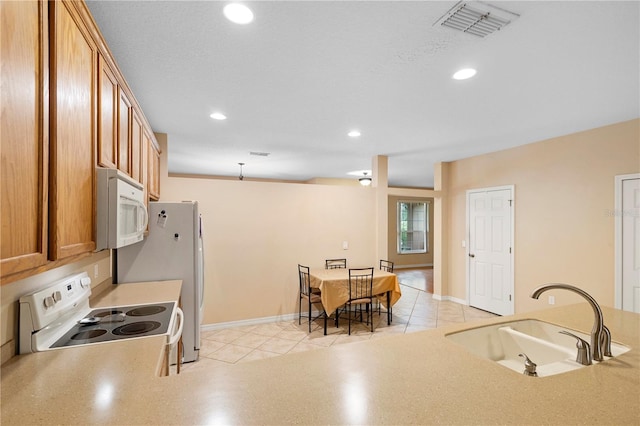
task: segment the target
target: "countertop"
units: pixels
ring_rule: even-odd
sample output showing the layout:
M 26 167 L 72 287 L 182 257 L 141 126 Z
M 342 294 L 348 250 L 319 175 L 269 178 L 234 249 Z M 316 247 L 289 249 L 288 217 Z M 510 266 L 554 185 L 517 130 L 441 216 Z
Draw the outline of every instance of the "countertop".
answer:
M 592 326 L 593 312 L 587 303 L 519 315 L 490 319 L 408 334 L 398 335 L 244 363 L 199 368 L 195 365 L 182 374 L 162 378 L 155 374 L 164 343 L 161 337 L 149 338 L 17 356 L 2 367 L 2 424 L 113 424 L 117 425 L 290 424 L 582 424 L 606 425 L 640 424 L 640 315 L 603 307 L 605 322 L 611 331 L 614 341 L 631 347 L 631 351 L 599 364 L 557 376 L 534 378 L 516 373 L 490 361 L 476 357 L 444 337 L 446 333 L 514 319 L 536 318 L 588 333 Z M 72 366 L 82 366 L 77 372 L 70 374 Z
M 92 297 L 89 304 L 94 308 L 140 304 L 179 301 L 181 292 L 182 280 L 169 280 L 167 281 L 158 281 L 120 284 L 110 286 L 110 288 Z

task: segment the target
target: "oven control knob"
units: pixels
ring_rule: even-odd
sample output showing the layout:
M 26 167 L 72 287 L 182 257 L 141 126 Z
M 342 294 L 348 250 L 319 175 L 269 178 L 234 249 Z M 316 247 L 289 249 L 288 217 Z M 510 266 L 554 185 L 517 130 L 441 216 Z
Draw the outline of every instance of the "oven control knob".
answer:
M 52 296 L 46 296 L 44 300 L 44 304 L 45 308 L 47 308 L 51 307 L 55 304 L 54 300 Z
M 85 288 L 90 287 L 91 282 L 91 278 L 87 277 L 83 277 L 80 282 L 82 288 Z
M 55 303 L 60 302 L 58 301 L 62 300 L 62 293 L 59 291 L 55 291 L 52 296 Z

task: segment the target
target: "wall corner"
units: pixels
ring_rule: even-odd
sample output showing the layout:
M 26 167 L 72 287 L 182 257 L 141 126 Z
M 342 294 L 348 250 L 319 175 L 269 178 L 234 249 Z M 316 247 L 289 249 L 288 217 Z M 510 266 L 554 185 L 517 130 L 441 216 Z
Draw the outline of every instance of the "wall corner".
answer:
M 434 188 L 435 192 L 434 199 L 434 258 L 433 262 L 434 276 L 434 295 L 441 296 L 447 295 L 448 291 L 448 267 L 449 249 L 448 245 L 449 223 L 448 195 L 449 171 L 450 163 L 446 162 L 439 162 L 434 165 Z

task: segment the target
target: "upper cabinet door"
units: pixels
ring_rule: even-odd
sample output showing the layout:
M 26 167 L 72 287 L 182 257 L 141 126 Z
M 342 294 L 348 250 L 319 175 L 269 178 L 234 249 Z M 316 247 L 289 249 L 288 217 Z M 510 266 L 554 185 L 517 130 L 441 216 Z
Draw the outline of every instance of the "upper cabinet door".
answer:
M 119 88 L 118 105 L 118 168 L 125 173 L 130 176 L 132 175 L 131 146 L 131 102 L 125 91 Z
M 147 206 L 148 208 L 149 192 L 149 140 L 145 135 L 141 124 L 140 156 L 140 182 L 143 184 L 145 200 L 147 200 Z
M 1 80 L 2 93 L 0 97 L 1 119 L 0 132 L 2 138 L 0 175 L 1 209 L 1 228 L 0 269 L 3 276 L 37 267 L 47 263 L 48 123 L 48 70 L 47 1 L 1 1 L 0 5 L 1 31 L 0 61 L 2 65 Z
M 94 227 L 94 179 L 95 159 L 93 150 L 96 142 L 96 89 L 98 53 L 96 48 L 72 1 L 49 2 L 50 12 L 53 16 L 50 45 L 52 59 L 50 97 L 51 134 L 50 145 L 51 153 L 50 216 L 50 257 L 54 260 L 95 250 Z M 106 88 L 112 83 L 105 83 Z
M 118 148 L 117 144 L 118 140 L 117 113 L 118 101 L 118 84 L 115 76 L 102 56 L 99 56 L 98 93 L 98 165 L 110 168 L 118 168 Z M 128 154 L 125 159 L 128 160 Z
M 142 170 L 143 169 L 142 156 L 143 147 L 142 146 L 142 133 L 143 125 L 139 115 L 135 108 L 131 108 L 131 177 L 139 182 L 144 186 L 146 186 L 146 177 L 144 180 Z M 143 168 L 146 172 L 146 167 Z M 146 155 L 145 158 L 145 163 L 146 161 Z
M 144 137 L 148 145 L 148 155 L 149 157 L 148 162 L 148 176 L 149 194 L 149 198 L 157 201 L 160 197 L 160 151 L 152 141 L 150 136 L 147 135 L 145 130 Z

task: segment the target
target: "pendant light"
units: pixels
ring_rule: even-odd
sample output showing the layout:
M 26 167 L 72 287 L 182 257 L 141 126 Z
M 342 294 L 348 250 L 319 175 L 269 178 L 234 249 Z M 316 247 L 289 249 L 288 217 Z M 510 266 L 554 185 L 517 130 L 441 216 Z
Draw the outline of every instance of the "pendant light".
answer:
M 238 163 L 240 167 L 240 173 L 238 178 L 242 181 L 244 177 L 242 173 L 242 169 L 243 165 L 244 165 L 246 164 L 241 162 L 239 163 Z

